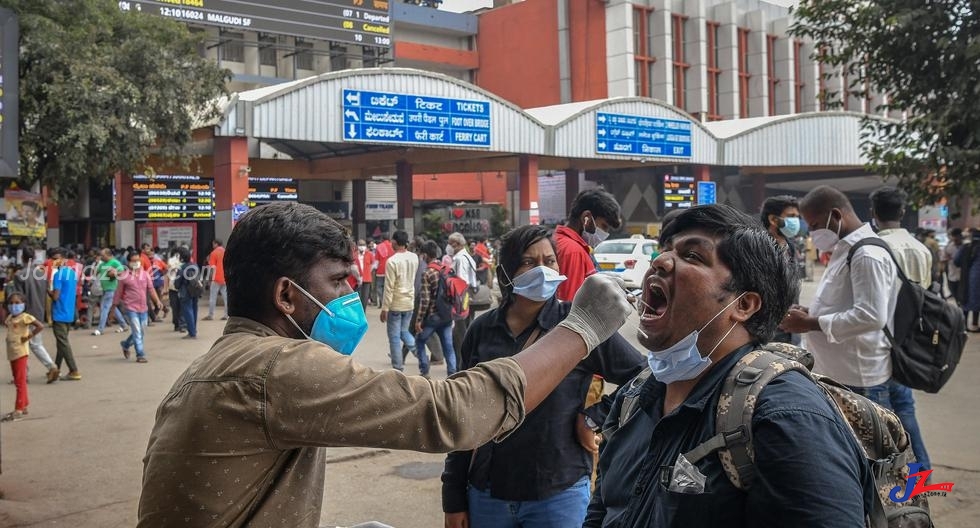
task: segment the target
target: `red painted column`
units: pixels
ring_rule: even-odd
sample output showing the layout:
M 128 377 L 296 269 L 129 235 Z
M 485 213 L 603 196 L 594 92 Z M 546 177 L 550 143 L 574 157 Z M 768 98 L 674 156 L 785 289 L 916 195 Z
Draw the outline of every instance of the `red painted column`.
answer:
M 519 164 L 519 218 L 521 225 L 534 224 L 538 224 L 538 158 L 535 156 L 521 156 Z
M 694 165 L 693 168 L 693 175 L 696 181 L 710 181 L 710 170 L 708 166 L 702 165 Z
M 405 161 L 396 162 L 398 227 L 408 233 L 410 238 L 414 236 L 414 213 L 413 190 L 413 174 L 412 165 Z
M 47 235 L 47 247 L 56 247 L 61 245 L 60 222 L 60 209 L 57 203 L 53 202 L 47 187 L 43 187 L 41 192 L 45 206 Z
M 232 210 L 235 204 L 247 203 L 249 183 L 248 178 L 250 173 L 247 138 L 243 137 L 215 137 L 214 142 L 213 160 L 214 166 L 214 185 L 215 233 L 216 238 L 227 241 L 233 227 Z

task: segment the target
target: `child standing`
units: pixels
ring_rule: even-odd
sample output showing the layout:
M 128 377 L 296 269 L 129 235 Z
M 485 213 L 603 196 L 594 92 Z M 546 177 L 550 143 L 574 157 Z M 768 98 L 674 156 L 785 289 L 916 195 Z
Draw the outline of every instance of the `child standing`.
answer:
M 7 355 L 10 362 L 16 388 L 15 410 L 3 416 L 2 421 L 14 421 L 22 419 L 27 413 L 28 400 L 27 383 L 28 342 L 43 330 L 43 325 L 34 317 L 25 311 L 26 307 L 25 300 L 22 294 L 17 291 L 8 296 L 7 303 L 9 314 L 6 318 L 5 323 L 7 330 L 6 342 L 7 346 Z

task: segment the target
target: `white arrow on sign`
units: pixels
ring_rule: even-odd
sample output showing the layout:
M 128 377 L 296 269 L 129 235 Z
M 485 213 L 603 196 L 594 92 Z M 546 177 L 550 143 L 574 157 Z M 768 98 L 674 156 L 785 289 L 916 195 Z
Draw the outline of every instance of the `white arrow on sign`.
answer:
M 355 121 L 359 121 L 359 118 L 357 113 L 349 109 L 348 109 L 344 111 L 344 116 L 351 119 Z
M 601 115 L 596 119 L 600 122 L 603 123 L 606 121 L 606 117 Z
M 606 143 L 604 142 L 599 142 L 598 145 L 600 149 L 605 149 L 606 147 Z
M 359 105 L 360 93 L 349 92 L 346 97 L 348 103 L 352 105 Z
M 357 135 L 356 126 L 352 123 L 348 131 L 348 135 L 352 138 L 355 138 Z
M 599 129 L 598 134 L 602 136 L 605 136 L 606 134 L 606 130 L 604 129 Z

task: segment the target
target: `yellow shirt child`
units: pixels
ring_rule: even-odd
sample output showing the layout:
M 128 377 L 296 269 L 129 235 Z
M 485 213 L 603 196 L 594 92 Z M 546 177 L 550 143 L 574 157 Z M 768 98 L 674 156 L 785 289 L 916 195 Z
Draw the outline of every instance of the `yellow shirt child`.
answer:
M 7 329 L 6 343 L 7 347 L 7 356 L 8 360 L 12 361 L 29 354 L 28 340 L 22 338 L 31 338 L 31 328 L 37 319 L 26 312 L 16 316 L 12 315 L 8 316 L 5 322 Z

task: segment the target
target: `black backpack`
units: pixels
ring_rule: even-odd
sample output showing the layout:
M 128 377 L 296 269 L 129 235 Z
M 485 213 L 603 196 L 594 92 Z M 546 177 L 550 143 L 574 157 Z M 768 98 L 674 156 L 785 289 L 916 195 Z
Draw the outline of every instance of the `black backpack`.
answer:
M 853 245 L 847 254 L 847 263 L 849 267 L 856 249 L 866 245 L 874 245 L 887 250 L 895 264 L 901 284 L 893 317 L 894 336 L 887 326 L 883 330 L 891 344 L 892 376 L 898 382 L 911 388 L 932 393 L 938 392 L 952 375 L 959 361 L 967 339 L 966 320 L 961 308 L 946 301 L 941 294 L 909 280 L 895 259 L 887 242 L 875 237 L 862 239 Z
M 909 474 L 908 463 L 915 461 L 911 443 L 898 417 L 891 411 L 852 391 L 836 381 L 810 372 L 814 356 L 804 349 L 784 343 L 769 343 L 743 356 L 731 369 L 724 380 L 716 411 L 714 436 L 683 455 L 692 465 L 716 452 L 729 481 L 737 488 L 746 492 L 752 485 L 755 475 L 754 452 L 752 442 L 752 419 L 758 396 L 774 378 L 788 371 L 796 371 L 813 380 L 847 424 L 871 465 L 877 493 L 868 517 L 871 528 L 933 528 L 926 495 L 919 495 L 904 503 L 896 503 L 887 496 L 895 486 L 905 488 Z M 627 386 L 616 429 L 622 426 L 636 411 L 639 389 L 651 375 L 650 369 L 646 368 Z M 615 432 L 608 429 L 603 431 L 607 436 Z
M 187 265 L 181 271 L 181 273 L 185 274 L 185 280 L 184 287 L 187 294 L 190 298 L 198 298 L 202 296 L 205 290 L 203 276 L 200 267 Z

